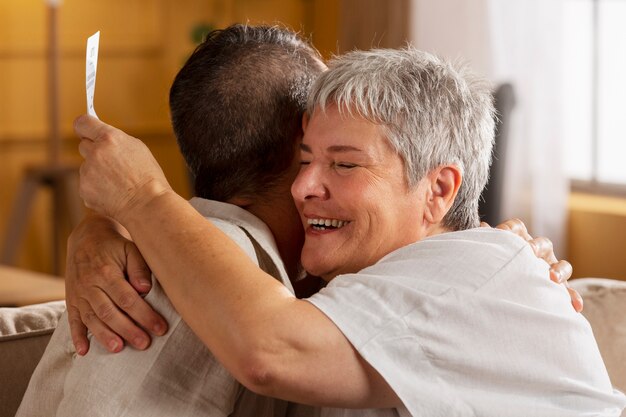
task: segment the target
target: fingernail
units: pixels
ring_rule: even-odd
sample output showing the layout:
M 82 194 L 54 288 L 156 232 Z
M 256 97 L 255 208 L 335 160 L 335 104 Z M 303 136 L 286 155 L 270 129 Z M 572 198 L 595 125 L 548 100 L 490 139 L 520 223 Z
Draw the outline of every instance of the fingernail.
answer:
M 142 337 L 138 337 L 134 339 L 134 346 L 139 349 L 144 349 L 147 347 L 148 343 L 146 339 Z
M 578 304 L 576 309 L 578 313 L 582 312 L 582 311 L 584 308 L 584 302 L 582 297 L 577 292 L 576 296 Z
M 110 351 L 115 352 L 116 352 L 119 346 L 119 343 L 115 340 L 111 340 L 108 344 Z
M 161 335 L 164 331 L 164 327 L 162 324 L 158 323 L 153 326 L 153 333 L 159 335 Z
M 553 270 L 550 270 L 550 280 L 556 283 L 560 283 L 560 274 L 557 272 Z
M 560 272 L 554 271 L 554 274 L 557 282 L 560 283 L 562 282 L 562 277 Z
M 151 282 L 146 280 L 139 280 L 139 286 L 145 289 L 149 289 L 151 286 Z
M 85 355 L 87 350 L 85 345 L 83 344 L 78 344 L 76 347 L 76 351 L 78 355 L 83 356 Z

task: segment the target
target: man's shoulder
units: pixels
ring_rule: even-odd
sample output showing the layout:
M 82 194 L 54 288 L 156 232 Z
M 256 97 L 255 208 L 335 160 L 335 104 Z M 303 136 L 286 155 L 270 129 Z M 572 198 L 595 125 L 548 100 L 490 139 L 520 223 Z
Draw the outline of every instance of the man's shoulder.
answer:
M 256 262 L 256 255 L 253 243 L 242 227 L 240 226 L 243 209 L 232 204 L 196 197 L 190 199 L 190 204 L 206 219 L 219 229 L 236 243 L 252 259 Z
M 272 232 L 268 225 L 255 215 L 241 207 L 227 203 L 195 197 L 190 200 L 190 204 L 203 216 L 239 245 L 254 262 L 266 272 L 278 279 L 293 292 L 289 278 L 286 272 Z

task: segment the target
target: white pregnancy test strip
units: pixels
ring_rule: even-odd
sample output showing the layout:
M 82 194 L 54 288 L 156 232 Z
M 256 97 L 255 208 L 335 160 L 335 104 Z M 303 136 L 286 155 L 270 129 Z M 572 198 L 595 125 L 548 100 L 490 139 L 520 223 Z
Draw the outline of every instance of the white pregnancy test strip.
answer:
M 98 117 L 95 111 L 93 102 L 94 100 L 98 57 L 98 53 L 100 32 L 99 31 L 87 39 L 86 60 L 86 87 L 87 109 L 88 114 L 94 117 Z

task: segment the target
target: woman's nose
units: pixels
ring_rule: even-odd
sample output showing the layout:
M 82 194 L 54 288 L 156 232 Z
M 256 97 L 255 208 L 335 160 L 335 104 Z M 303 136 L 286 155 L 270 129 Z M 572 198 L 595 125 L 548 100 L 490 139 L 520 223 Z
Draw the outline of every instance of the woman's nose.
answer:
M 291 191 L 295 201 L 300 201 L 309 200 L 314 198 L 327 199 L 329 195 L 328 189 L 325 183 L 323 173 L 320 166 L 312 164 L 302 166 L 292 185 Z

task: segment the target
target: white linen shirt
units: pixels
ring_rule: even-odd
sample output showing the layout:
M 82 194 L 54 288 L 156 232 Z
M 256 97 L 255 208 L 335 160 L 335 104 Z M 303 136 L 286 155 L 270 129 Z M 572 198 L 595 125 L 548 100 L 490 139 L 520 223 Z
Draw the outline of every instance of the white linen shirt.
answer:
M 376 264 L 359 272 L 336 277 L 321 291 L 308 299 L 334 322 L 358 351 L 386 380 L 406 406 L 397 411 L 403 416 L 513 416 L 528 417 L 619 416 L 626 403 L 626 398 L 612 387 L 589 324 L 582 315 L 575 312 L 565 288 L 550 281 L 547 263 L 536 258 L 528 244 L 510 232 L 482 228 L 434 236 L 390 253 Z

